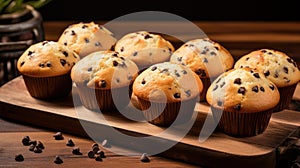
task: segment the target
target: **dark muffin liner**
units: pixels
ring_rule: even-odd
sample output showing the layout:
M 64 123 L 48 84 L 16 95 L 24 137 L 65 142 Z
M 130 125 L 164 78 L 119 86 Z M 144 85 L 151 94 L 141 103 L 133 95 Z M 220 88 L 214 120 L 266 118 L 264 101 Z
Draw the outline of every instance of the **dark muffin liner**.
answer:
M 42 99 L 52 99 L 65 97 L 65 96 L 69 95 L 72 89 L 72 81 L 70 75 L 70 73 L 64 75 L 51 77 L 32 77 L 30 76 L 22 75 L 27 89 L 31 96 L 35 98 Z
M 280 94 L 280 100 L 276 107 L 275 105 L 274 112 L 279 112 L 285 109 L 287 109 L 291 101 L 295 90 L 297 85 L 297 82 L 296 84 L 286 87 L 278 87 L 278 90 Z
M 214 117 L 222 115 L 218 124 L 218 125 L 217 129 L 222 132 L 231 136 L 240 137 L 246 137 L 258 135 L 264 132 L 268 126 L 271 116 L 273 112 L 273 109 L 268 110 L 260 112 L 249 113 L 245 112 L 244 113 L 238 112 L 223 111 L 222 109 L 218 109 L 213 107 L 211 107 L 212 112 Z
M 176 124 L 182 124 L 189 121 L 191 118 L 193 114 L 197 99 L 197 98 L 192 99 L 180 102 L 172 102 L 166 103 L 152 102 L 139 98 L 138 99 L 139 102 L 145 118 L 151 124 L 164 127 L 169 126 L 176 120 Z M 183 111 L 179 113 L 180 110 L 184 110 Z
M 101 110 L 102 111 L 115 111 L 119 109 L 121 109 L 125 107 L 129 104 L 130 100 L 131 90 L 129 86 L 112 89 L 108 89 L 104 90 L 100 89 L 96 89 L 88 87 L 83 84 L 76 83 L 76 85 L 78 89 L 78 93 L 83 106 L 90 110 L 97 111 Z

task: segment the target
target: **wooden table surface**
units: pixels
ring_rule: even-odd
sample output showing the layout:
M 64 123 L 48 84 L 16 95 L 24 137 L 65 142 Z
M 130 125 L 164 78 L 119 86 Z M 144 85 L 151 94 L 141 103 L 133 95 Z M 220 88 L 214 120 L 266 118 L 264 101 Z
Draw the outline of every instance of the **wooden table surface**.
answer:
M 144 163 L 140 161 L 140 156 L 136 156 L 130 157 L 117 155 L 109 151 L 104 149 L 108 158 L 103 158 L 103 162 L 97 162 L 93 159 L 87 158 L 87 152 L 91 149 L 91 145 L 94 143 L 92 140 L 69 134 L 64 134 L 65 139 L 62 141 L 57 141 L 53 139 L 53 134 L 60 130 L 53 130 L 34 126 L 6 119 L 0 118 L 0 167 L 53 167 L 57 166 L 64 167 L 127 167 L 200 167 L 195 165 L 190 164 L 157 156 L 150 156 L 150 163 Z M 281 50 L 287 53 L 299 63 L 300 61 L 300 22 L 194 22 L 199 27 L 212 39 L 219 42 L 225 47 L 237 58 L 248 52 L 255 49 L 266 48 L 271 48 Z M 46 40 L 51 40 L 56 41 L 65 28 L 69 25 L 76 22 L 66 21 L 48 21 L 44 22 L 45 36 Z M 41 154 L 35 153 L 28 150 L 28 146 L 22 146 L 21 139 L 25 136 L 29 136 L 34 140 L 38 140 L 44 143 L 46 148 Z M 71 148 L 65 145 L 67 138 L 72 138 L 82 151 L 83 155 L 78 156 L 71 153 Z M 64 160 L 63 165 L 55 165 L 53 162 L 55 155 L 60 155 Z M 22 153 L 25 158 L 25 162 L 17 162 L 13 159 L 17 153 Z M 161 27 L 162 23 L 154 23 Z M 295 108 L 299 110 L 299 106 L 296 104 Z M 179 23 L 172 23 L 175 27 Z M 97 22 L 102 24 L 105 22 Z M 176 32 L 177 30 L 171 30 Z

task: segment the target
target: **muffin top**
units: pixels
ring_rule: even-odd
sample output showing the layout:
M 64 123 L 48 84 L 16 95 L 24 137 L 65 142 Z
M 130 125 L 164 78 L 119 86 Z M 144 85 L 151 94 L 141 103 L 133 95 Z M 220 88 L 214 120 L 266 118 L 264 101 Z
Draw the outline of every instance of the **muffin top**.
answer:
M 234 60 L 232 56 L 229 51 L 219 44 L 213 41 L 208 38 L 204 38 L 202 39 L 196 39 L 188 41 L 175 51 L 170 58 L 170 62 L 172 62 L 184 65 L 192 69 L 199 77 L 204 78 L 215 77 L 228 70 L 232 68 L 234 63 Z
M 67 47 L 59 43 L 51 41 L 44 41 L 31 45 L 20 57 L 17 63 L 17 67 L 20 73 L 24 75 L 35 77 L 47 77 L 63 75 L 69 73 L 74 65 L 80 60 L 80 57 L 74 52 Z
M 93 52 L 98 51 L 107 50 L 111 49 L 114 44 L 115 44 L 116 40 L 113 36 L 113 33 L 111 32 L 103 26 L 98 25 L 93 22 L 85 23 L 81 22 L 79 23 L 73 24 L 66 28 L 59 38 L 58 42 L 63 44 L 67 46 L 71 49 L 75 51 L 81 58 Z
M 145 70 L 138 76 L 134 82 L 133 87 L 133 93 L 138 97 L 142 99 L 157 102 L 165 101 L 170 102 L 177 102 L 194 98 L 199 95 L 203 88 L 201 80 L 197 77 L 195 73 L 188 68 L 178 64 L 167 62 L 162 63 L 158 63 L 151 66 Z
M 297 63 L 284 53 L 282 52 L 269 49 L 263 49 L 259 50 L 253 51 L 248 54 L 243 56 L 235 63 L 234 68 L 248 67 L 257 69 L 259 71 L 264 74 L 266 78 L 267 78 L 276 84 L 277 87 L 284 87 L 292 85 L 297 83 L 300 79 L 300 72 L 298 68 Z
M 223 109 L 226 111 L 249 112 L 258 112 L 268 110 L 274 107 L 278 104 L 280 97 L 278 90 L 275 84 L 266 78 L 265 78 L 263 74 L 258 71 L 248 68 L 241 68 L 239 69 L 233 69 L 226 72 L 222 74 L 213 82 L 209 88 L 206 96 L 207 98 L 207 102 L 216 108 Z
M 137 75 L 138 73 L 138 68 L 136 64 L 132 61 L 123 57 L 116 52 L 112 51 L 99 51 L 90 54 L 83 58 L 72 68 L 71 75 L 72 80 L 76 83 L 81 83 L 86 85 L 92 88 L 103 89 L 120 88 L 118 87 L 128 86 Z
M 119 40 L 116 43 L 115 47 L 115 51 L 116 51 L 135 62 L 139 67 L 146 67 L 156 63 L 164 62 L 169 60 L 170 56 L 174 50 L 174 48 L 172 44 L 161 36 L 159 35 L 150 33 L 146 31 L 138 31 L 140 32 L 136 32 L 130 33 L 124 36 Z

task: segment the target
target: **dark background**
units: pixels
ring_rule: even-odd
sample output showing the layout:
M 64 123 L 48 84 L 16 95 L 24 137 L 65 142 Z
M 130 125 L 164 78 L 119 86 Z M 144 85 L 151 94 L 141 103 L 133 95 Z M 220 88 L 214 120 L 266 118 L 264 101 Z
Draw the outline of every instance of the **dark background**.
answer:
M 130 2 L 132 1 L 100 0 L 52 0 L 50 3 L 38 10 L 42 13 L 44 20 L 64 20 L 81 21 L 112 20 L 123 15 L 135 12 L 151 10 L 167 12 L 178 15 L 192 21 L 300 21 L 300 6 L 296 5 L 297 0 L 270 0 L 264 1 L 252 0 L 228 1 L 224 0 L 220 1 L 210 0 L 195 0 L 193 1 L 189 0 L 163 1 L 165 0 L 139 1 Z

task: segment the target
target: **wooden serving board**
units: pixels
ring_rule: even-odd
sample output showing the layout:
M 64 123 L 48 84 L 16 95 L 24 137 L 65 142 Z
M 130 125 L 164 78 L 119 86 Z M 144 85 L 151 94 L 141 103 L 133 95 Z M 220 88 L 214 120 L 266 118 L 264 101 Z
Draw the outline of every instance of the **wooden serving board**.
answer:
M 41 127 L 89 138 L 89 134 L 85 130 L 83 126 L 99 130 L 97 135 L 101 139 L 109 139 L 113 146 L 125 146 L 131 149 L 139 151 L 144 143 L 137 144 L 121 139 L 115 139 L 108 131 L 110 126 L 125 134 L 136 137 L 151 136 L 158 136 L 154 139 L 155 143 L 165 143 L 175 141 L 176 137 L 176 130 L 163 136 L 159 134 L 165 129 L 145 122 L 139 122 L 133 121 L 117 113 L 102 113 L 107 122 L 102 122 L 98 118 L 101 114 L 88 110 L 74 102 L 79 99 L 75 89 L 73 89 L 73 94 L 63 99 L 49 101 L 32 98 L 26 90 L 22 77 L 18 77 L 0 88 L 0 117 L 14 120 Z M 275 167 L 278 155 L 277 152 L 279 146 L 291 135 L 300 131 L 300 118 L 299 107 L 293 110 L 286 110 L 273 114 L 267 130 L 258 136 L 242 138 L 231 137 L 215 130 L 205 142 L 200 142 L 198 138 L 205 119 L 211 115 L 207 104 L 198 103 L 195 108 L 197 115 L 196 121 L 189 133 L 171 148 L 159 154 L 159 155 L 207 167 L 221 167 L 224 165 L 231 167 Z M 294 101 L 300 101 L 300 84 L 295 90 Z M 127 111 L 134 113 L 136 111 L 131 111 L 132 107 L 128 106 Z M 78 109 L 85 113 L 77 113 Z

